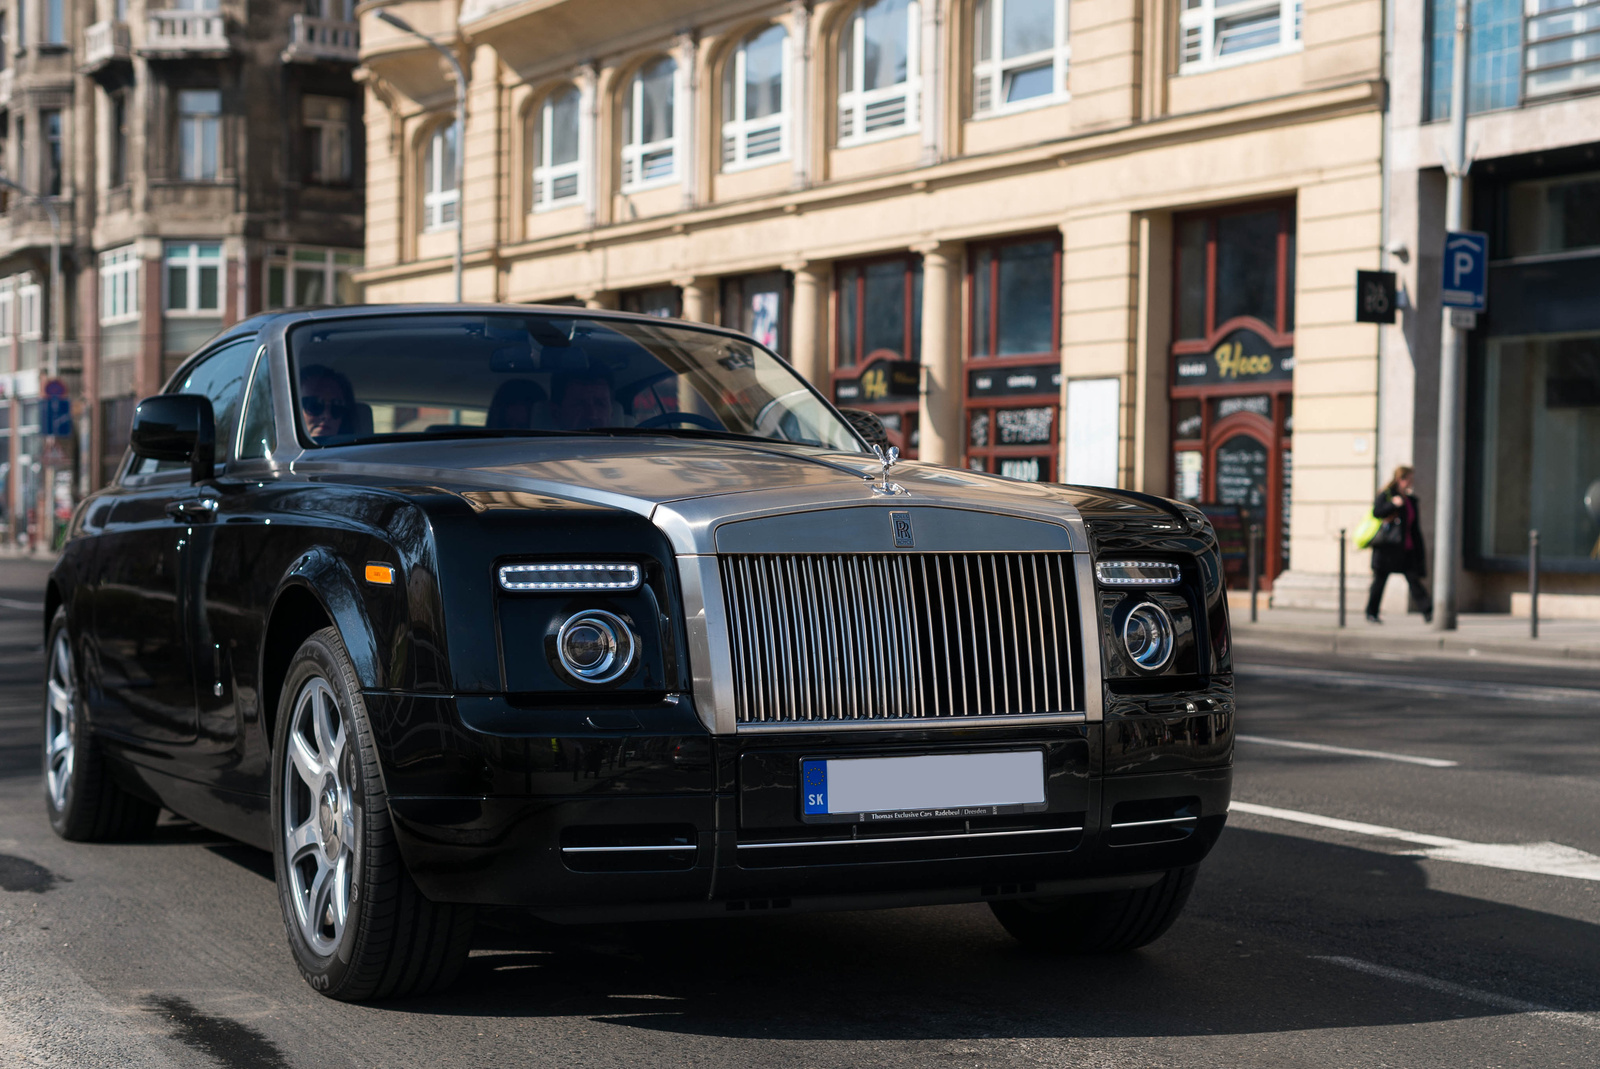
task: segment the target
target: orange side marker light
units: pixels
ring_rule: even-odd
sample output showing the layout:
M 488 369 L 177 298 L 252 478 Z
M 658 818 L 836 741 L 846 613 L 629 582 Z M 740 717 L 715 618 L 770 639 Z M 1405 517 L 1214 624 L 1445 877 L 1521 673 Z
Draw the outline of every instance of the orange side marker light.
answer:
M 367 582 L 382 585 L 392 585 L 394 581 L 394 567 L 384 564 L 368 563 L 365 568 L 365 578 Z

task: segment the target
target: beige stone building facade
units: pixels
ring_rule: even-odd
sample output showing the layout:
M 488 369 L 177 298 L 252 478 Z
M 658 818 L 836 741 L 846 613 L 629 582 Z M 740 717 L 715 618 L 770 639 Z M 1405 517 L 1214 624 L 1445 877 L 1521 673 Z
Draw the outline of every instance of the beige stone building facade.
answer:
M 466 130 L 455 130 L 449 69 L 426 45 L 365 14 L 360 25 L 368 143 L 365 295 L 372 301 L 448 300 L 457 213 L 465 230 L 465 299 L 616 307 L 734 325 L 764 340 L 843 405 L 877 410 L 902 449 L 922 458 L 1027 478 L 1124 486 L 1212 505 L 1242 579 L 1242 524 L 1262 524 L 1264 570 L 1284 594 L 1330 589 L 1340 528 L 1354 528 L 1377 487 L 1379 327 L 1355 323 L 1355 271 L 1380 267 L 1384 240 L 1383 123 L 1384 6 L 1379 0 L 729 0 L 404 0 L 387 8 L 459 52 L 470 81 Z M 465 152 L 464 189 L 451 180 L 456 151 Z

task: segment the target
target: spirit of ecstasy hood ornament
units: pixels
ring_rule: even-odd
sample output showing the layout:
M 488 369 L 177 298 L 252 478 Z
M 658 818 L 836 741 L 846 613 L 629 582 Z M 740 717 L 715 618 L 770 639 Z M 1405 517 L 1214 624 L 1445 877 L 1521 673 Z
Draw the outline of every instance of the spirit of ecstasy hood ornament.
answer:
M 894 496 L 908 494 L 905 488 L 888 480 L 889 471 L 900 459 L 897 447 L 891 446 L 886 450 L 880 446 L 874 444 L 872 448 L 881 466 L 878 482 L 872 484 L 872 492 L 876 495 Z M 862 477 L 870 482 L 872 477 L 868 475 Z

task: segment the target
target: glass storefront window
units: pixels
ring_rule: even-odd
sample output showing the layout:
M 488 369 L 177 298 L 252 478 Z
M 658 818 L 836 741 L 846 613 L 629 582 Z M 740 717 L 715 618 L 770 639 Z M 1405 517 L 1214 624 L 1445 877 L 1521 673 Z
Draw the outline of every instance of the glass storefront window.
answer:
M 764 346 L 784 356 L 788 355 L 787 337 L 788 327 L 789 278 L 786 272 L 775 271 L 725 278 L 721 281 L 721 325 L 742 331 Z
M 1216 281 L 1216 322 L 1220 324 L 1237 316 L 1251 316 L 1270 326 L 1276 325 L 1277 307 L 1279 211 L 1269 210 L 1222 216 L 1217 220 Z
M 1207 334 L 1206 315 L 1206 295 L 1207 273 L 1206 254 L 1210 222 L 1204 217 L 1184 220 L 1178 227 L 1178 336 L 1183 339 L 1202 338 Z
M 631 313 L 648 315 L 660 318 L 680 318 L 682 314 L 682 301 L 680 288 L 674 286 L 657 286 L 624 292 L 620 296 L 621 309 Z
M 1051 240 L 982 247 L 976 254 L 973 273 L 973 298 L 974 320 L 973 353 L 975 357 L 1024 355 L 1050 352 L 1053 347 L 1055 303 L 1052 296 L 1055 274 L 1056 243 Z
M 920 362 L 922 291 L 922 264 L 919 256 L 901 254 L 872 260 L 843 263 L 835 268 L 835 338 L 832 386 L 834 403 L 873 411 L 884 421 L 891 442 L 908 458 L 915 456 L 920 369 L 912 366 Z
M 1547 566 L 1600 560 L 1600 332 L 1574 335 L 1490 339 L 1486 353 L 1480 550 L 1488 557 L 1526 557 L 1529 530 L 1539 530 L 1542 556 Z
M 1600 247 L 1600 179 L 1599 172 L 1552 179 L 1511 183 L 1507 192 L 1509 252 L 1512 257 L 1543 255 Z
M 1057 325 L 1060 317 L 1060 243 L 1057 235 L 1040 235 L 972 245 L 968 261 L 968 294 L 971 325 L 964 376 L 967 434 L 965 443 L 966 467 L 1030 481 L 1055 479 L 1060 438 L 1060 394 L 1062 382 Z

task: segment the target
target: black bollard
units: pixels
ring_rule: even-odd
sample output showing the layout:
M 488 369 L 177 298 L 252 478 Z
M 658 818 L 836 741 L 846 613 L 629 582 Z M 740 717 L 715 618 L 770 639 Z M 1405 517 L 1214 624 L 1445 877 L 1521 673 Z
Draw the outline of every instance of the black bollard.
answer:
M 1259 586 L 1258 563 L 1258 545 L 1259 525 L 1252 523 L 1248 529 L 1248 578 L 1250 597 L 1250 619 L 1252 623 L 1258 622 L 1258 592 Z
M 1346 626 L 1347 597 L 1346 570 L 1346 529 L 1339 529 L 1339 550 L 1338 557 L 1339 567 L 1338 590 L 1338 615 L 1337 626 L 1342 629 Z
M 1539 592 L 1540 552 L 1538 529 L 1532 529 L 1529 535 L 1529 575 L 1528 586 L 1530 597 L 1530 638 L 1537 639 L 1539 635 L 1539 610 L 1538 606 Z

